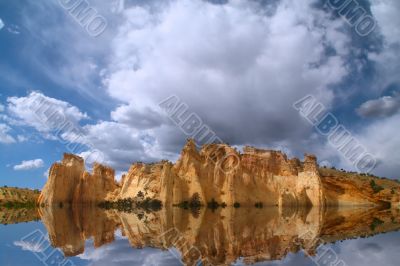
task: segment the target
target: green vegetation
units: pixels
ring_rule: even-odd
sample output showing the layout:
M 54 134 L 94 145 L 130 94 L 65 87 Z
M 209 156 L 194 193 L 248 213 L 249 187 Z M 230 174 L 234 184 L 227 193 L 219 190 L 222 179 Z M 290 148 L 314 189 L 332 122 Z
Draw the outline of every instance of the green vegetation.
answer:
M 376 184 L 375 180 L 371 180 L 370 183 L 371 188 L 373 189 L 374 193 L 377 193 L 384 189 L 383 187 Z
M 233 206 L 235 208 L 239 208 L 240 207 L 240 203 L 239 202 L 235 202 Z
M 18 202 L 6 201 L 4 202 L 0 201 L 0 206 L 2 206 L 6 208 L 7 209 L 23 209 L 21 208 L 29 209 L 37 207 L 35 202 Z
M 25 188 L 20 188 L 4 186 L 5 187 L 0 187 L 0 207 L 2 206 L 7 209 L 30 208 L 35 208 L 37 200 L 39 196 L 40 192 L 39 190 L 32 190 Z
M 373 221 L 370 226 L 370 227 L 373 232 L 375 230 L 377 226 L 384 224 L 385 223 L 381 220 L 377 218 L 374 218 Z
M 143 209 L 147 211 L 158 211 L 162 209 L 162 202 L 156 199 L 152 199 L 148 197 L 145 199 L 140 201 L 132 199 L 133 198 L 120 199 L 116 201 L 107 201 L 101 202 L 98 206 L 104 209 L 115 209 L 119 211 L 128 212 L 132 212 L 136 209 Z

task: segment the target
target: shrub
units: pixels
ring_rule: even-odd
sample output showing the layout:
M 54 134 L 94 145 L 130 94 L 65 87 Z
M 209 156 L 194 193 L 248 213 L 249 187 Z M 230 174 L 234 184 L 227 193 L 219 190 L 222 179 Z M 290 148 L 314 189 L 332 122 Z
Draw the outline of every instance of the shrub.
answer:
M 183 201 L 178 204 L 175 206 L 185 209 L 189 209 L 190 206 L 189 201 Z
M 197 192 L 193 194 L 190 201 L 190 207 L 193 208 L 198 208 L 202 206 L 200 197 L 199 192 L 198 194 Z
M 144 195 L 142 191 L 140 191 L 137 193 L 137 197 L 140 198 L 144 198 Z
M 377 218 L 374 218 L 373 221 L 370 226 L 370 227 L 373 232 L 376 228 L 378 226 L 382 224 L 383 224 L 385 223 L 381 220 Z
M 235 208 L 239 208 L 240 207 L 240 203 L 239 202 L 235 202 L 233 206 Z
M 114 202 L 108 201 L 101 202 L 98 206 L 105 209 L 116 209 L 119 211 L 128 212 L 132 212 L 135 208 L 140 209 L 144 209 L 147 211 L 157 211 L 161 209 L 162 207 L 162 203 L 160 200 L 154 199 L 147 197 L 146 199 L 138 202 L 135 202 L 132 198 L 120 199 Z
M 217 209 L 219 206 L 218 201 L 217 203 L 213 197 L 212 199 L 209 203 L 208 201 L 207 207 L 213 210 Z
M 374 192 L 375 193 L 377 193 L 384 189 L 382 186 L 377 185 L 375 181 L 373 180 L 371 180 L 370 183 L 370 185 L 372 189 Z
M 263 208 L 263 203 L 261 202 L 257 202 L 256 204 L 255 202 L 255 207 L 258 208 Z

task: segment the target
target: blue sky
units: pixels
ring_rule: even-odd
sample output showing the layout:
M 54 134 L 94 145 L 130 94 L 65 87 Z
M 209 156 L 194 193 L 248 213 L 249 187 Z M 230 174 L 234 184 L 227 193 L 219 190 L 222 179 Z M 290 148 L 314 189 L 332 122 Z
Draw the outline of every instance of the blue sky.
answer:
M 315 153 L 322 163 L 329 163 L 340 168 L 355 169 L 355 166 L 293 108 L 293 103 L 307 95 L 312 95 L 330 111 L 352 135 L 378 162 L 372 173 L 397 179 L 400 168 L 400 140 L 397 132 L 400 119 L 400 37 L 399 0 L 365 0 L 356 2 L 376 23 L 375 29 L 366 36 L 360 36 L 355 27 L 324 1 L 304 0 L 246 1 L 242 0 L 222 1 L 183 0 L 179 1 L 85 1 L 94 11 L 93 15 L 107 25 L 95 36 L 86 23 L 81 23 L 74 12 L 65 5 L 76 1 L 18 1 L 0 2 L 0 185 L 41 188 L 46 181 L 45 173 L 53 162 L 60 160 L 63 152 L 76 152 L 84 156 L 96 152 L 103 163 L 114 166 L 119 174 L 127 170 L 133 161 L 155 161 L 165 158 L 175 161 L 187 136 L 168 116 L 158 104 L 174 94 L 222 140 L 239 147 L 250 145 L 284 150 L 291 156 L 302 157 L 305 152 Z M 38 99 L 44 99 L 80 132 L 60 132 L 36 116 L 29 107 Z M 79 146 L 78 150 L 70 149 L 74 144 Z

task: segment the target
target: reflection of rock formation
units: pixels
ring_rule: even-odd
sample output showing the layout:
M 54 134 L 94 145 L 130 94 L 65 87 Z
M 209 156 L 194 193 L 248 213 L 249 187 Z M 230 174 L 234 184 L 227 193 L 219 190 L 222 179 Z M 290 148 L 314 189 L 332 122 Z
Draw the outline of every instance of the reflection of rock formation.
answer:
M 153 247 L 161 249 L 177 248 L 182 253 L 182 259 L 186 265 L 191 265 L 199 258 L 214 265 L 229 265 L 242 256 L 245 263 L 280 259 L 285 257 L 289 252 L 296 252 L 304 248 L 312 255 L 317 245 L 321 242 L 330 242 L 350 238 L 370 235 L 400 229 L 400 214 L 395 210 L 361 209 L 346 209 L 342 210 L 330 209 L 323 211 L 319 208 L 304 209 L 292 208 L 266 208 L 262 209 L 246 208 L 231 208 L 219 209 L 214 212 L 208 209 L 202 208 L 197 218 L 189 211 L 182 210 L 178 208 L 165 208 L 161 211 L 156 213 L 120 213 L 113 211 L 105 211 L 95 208 L 86 209 L 56 208 L 42 209 L 42 219 L 49 233 L 52 244 L 62 249 L 67 256 L 75 255 L 83 252 L 85 239 L 93 237 L 96 248 L 114 240 L 114 231 L 119 228 L 134 248 Z
M 13 224 L 25 222 L 36 221 L 40 220 L 40 217 L 37 209 L 35 208 L 22 208 L 10 209 L 2 207 L 0 207 L 0 224 Z
M 57 207 L 40 208 L 40 214 L 43 222 L 46 227 L 49 234 L 49 238 L 53 246 L 61 248 L 66 256 L 74 256 L 80 254 L 84 251 L 85 239 L 93 238 L 95 247 L 114 241 L 114 231 L 115 231 L 120 220 L 115 221 L 111 218 L 109 218 L 105 212 L 96 207 L 87 207 L 84 209 L 78 208 L 65 207 L 61 208 Z

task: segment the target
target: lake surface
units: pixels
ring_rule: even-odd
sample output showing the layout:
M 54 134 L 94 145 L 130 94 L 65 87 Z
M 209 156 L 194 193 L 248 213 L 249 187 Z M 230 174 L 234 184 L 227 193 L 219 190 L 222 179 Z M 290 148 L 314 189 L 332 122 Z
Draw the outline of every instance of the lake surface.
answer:
M 306 209 L 250 208 L 229 208 L 214 210 L 204 208 L 199 210 L 184 210 L 177 208 L 165 208 L 156 212 L 148 212 L 141 210 L 130 212 L 121 212 L 114 210 L 105 210 L 95 207 L 81 207 L 43 208 L 39 210 L 7 212 L 1 209 L 0 216 L 1 221 L 0 230 L 0 265 L 188 265 L 349 265 L 399 265 L 400 243 L 400 213 L 398 209 L 379 210 L 375 209 L 359 209 L 351 208 L 322 210 L 317 208 Z

